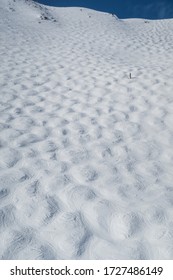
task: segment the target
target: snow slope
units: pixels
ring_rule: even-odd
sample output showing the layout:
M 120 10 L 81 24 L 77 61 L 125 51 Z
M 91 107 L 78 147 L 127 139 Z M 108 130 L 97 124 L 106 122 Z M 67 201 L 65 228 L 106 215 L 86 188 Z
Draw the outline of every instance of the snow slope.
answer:
M 0 0 L 0 221 L 0 259 L 173 259 L 173 78 L 173 20 L 150 21 L 139 19 L 120 20 L 112 15 L 81 8 L 57 8 L 40 5 L 28 0 Z

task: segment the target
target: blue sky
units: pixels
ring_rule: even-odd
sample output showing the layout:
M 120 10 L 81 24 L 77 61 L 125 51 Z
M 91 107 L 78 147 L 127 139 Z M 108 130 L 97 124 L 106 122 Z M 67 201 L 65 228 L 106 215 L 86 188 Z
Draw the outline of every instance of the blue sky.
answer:
M 137 18 L 156 19 L 173 18 L 173 0 L 37 0 L 35 1 L 46 5 L 59 6 L 80 6 L 98 10 L 107 12 L 114 13 L 120 18 Z

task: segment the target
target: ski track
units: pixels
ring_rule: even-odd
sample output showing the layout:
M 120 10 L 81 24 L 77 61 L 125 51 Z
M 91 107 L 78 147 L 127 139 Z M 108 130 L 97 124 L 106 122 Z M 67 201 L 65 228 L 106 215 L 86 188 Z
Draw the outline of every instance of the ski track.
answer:
M 173 81 L 172 77 L 173 37 L 173 20 L 147 21 L 139 19 L 120 20 L 111 15 L 80 8 L 52 8 L 22 0 L 17 1 L 1 0 L 0 7 L 0 97 L 0 234 L 1 238 L 0 259 L 173 259 L 173 253 L 173 172 Z M 131 72 L 132 79 L 128 78 Z

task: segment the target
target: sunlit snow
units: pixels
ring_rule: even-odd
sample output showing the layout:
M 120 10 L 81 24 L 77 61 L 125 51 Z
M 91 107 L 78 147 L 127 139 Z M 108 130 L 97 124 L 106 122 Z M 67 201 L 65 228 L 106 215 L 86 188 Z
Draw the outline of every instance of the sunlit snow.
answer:
M 0 259 L 173 259 L 173 20 L 152 21 L 140 19 L 119 20 L 116 16 L 82 8 L 59 8 L 44 6 L 29 0 L 0 0 L 0 241 Z

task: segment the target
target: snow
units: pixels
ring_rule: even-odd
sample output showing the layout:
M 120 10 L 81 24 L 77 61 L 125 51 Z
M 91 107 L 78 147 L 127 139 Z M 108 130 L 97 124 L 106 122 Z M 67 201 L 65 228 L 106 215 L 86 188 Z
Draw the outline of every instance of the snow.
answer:
M 173 49 L 173 19 L 152 21 L 140 19 L 119 20 L 116 16 L 82 8 L 63 8 L 47 7 L 28 0 L 0 0 L 0 160 L 0 259 L 173 259 L 173 253 L 173 114 L 173 69 L 172 65 Z

